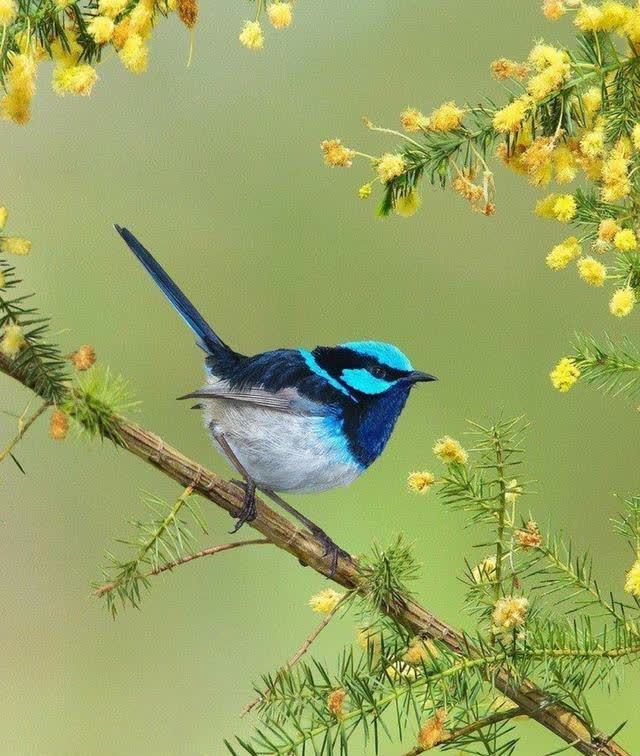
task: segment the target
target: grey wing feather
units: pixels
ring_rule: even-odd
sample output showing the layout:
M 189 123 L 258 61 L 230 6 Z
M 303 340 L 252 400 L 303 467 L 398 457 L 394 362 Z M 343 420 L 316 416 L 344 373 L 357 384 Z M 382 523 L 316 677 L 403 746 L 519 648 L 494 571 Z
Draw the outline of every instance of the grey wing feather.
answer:
M 255 387 L 246 390 L 232 389 L 225 382 L 221 381 L 178 398 L 182 399 L 193 398 L 204 400 L 225 400 L 235 402 L 243 402 L 256 406 L 299 415 L 316 416 L 325 416 L 328 412 L 323 405 L 301 396 L 294 388 L 283 389 L 277 392 L 271 392 Z

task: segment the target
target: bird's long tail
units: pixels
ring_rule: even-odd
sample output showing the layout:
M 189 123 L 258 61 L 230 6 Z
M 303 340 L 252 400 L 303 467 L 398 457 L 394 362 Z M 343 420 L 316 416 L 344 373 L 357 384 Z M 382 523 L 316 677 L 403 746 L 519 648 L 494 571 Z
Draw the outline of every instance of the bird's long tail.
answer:
M 197 337 L 197 344 L 209 354 L 219 359 L 238 357 L 236 353 L 221 340 L 186 296 L 151 254 L 128 229 L 115 225 L 115 228 L 133 253 L 141 263 L 173 306 Z

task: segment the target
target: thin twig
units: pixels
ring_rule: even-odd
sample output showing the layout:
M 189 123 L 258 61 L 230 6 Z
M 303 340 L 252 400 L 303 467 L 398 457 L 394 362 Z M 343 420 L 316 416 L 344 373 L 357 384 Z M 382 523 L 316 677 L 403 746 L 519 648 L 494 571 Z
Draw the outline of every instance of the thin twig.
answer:
M 184 486 L 192 485 L 195 491 L 236 518 L 243 507 L 243 491 L 236 485 L 217 476 L 166 443 L 156 434 L 123 418 L 117 418 L 119 438 L 123 447 Z M 493 674 L 492 684 L 527 714 L 581 753 L 590 756 L 630 756 L 621 746 L 588 724 L 570 708 L 553 700 L 546 692 L 528 680 L 515 681 L 509 669 L 500 666 Z M 299 561 L 326 577 L 328 568 L 324 543 L 308 531 L 298 527 L 260 499 L 256 499 L 257 516 L 249 525 L 279 548 L 291 554 Z M 461 633 L 412 600 L 389 602 L 384 608 L 385 613 L 417 635 L 442 642 L 453 652 L 465 656 L 474 654 L 473 648 Z M 329 578 L 348 589 L 362 590 L 362 578 L 355 560 L 340 554 L 335 572 Z M 0 370 L 38 393 L 37 386 L 29 383 L 27 377 L 15 373 L 12 363 L 0 353 Z
M 439 741 L 434 746 L 427 748 L 418 745 L 404 755 L 406 756 L 416 756 L 443 744 L 452 742 L 475 732 L 479 730 L 497 723 L 511 719 L 515 717 L 524 715 L 525 713 L 520 707 L 516 707 L 503 712 L 497 712 L 455 730 L 445 733 Z
M 158 567 L 142 575 L 138 575 L 138 579 L 143 579 L 157 575 L 163 572 L 171 570 L 178 566 L 206 556 L 217 554 L 222 552 L 244 546 L 269 544 L 271 542 L 266 539 L 253 539 L 222 544 L 206 548 L 193 554 L 186 555 L 181 558 Z M 93 591 L 93 595 L 99 597 L 113 590 L 120 584 L 118 580 L 101 585 Z
M 51 404 L 48 402 L 44 402 L 27 420 L 23 421 L 24 413 L 20 418 L 18 424 L 18 433 L 0 453 L 0 463 L 11 454 L 13 450 L 34 423 L 47 409 Z
M 290 670 L 302 657 L 309 649 L 313 643 L 335 615 L 349 594 L 345 594 L 336 604 L 332 610 L 326 615 L 322 621 L 307 637 L 302 644 L 280 669 L 277 674 L 279 675 Z M 243 717 L 249 713 L 253 708 L 261 702 L 263 696 L 258 696 L 247 704 L 239 716 Z

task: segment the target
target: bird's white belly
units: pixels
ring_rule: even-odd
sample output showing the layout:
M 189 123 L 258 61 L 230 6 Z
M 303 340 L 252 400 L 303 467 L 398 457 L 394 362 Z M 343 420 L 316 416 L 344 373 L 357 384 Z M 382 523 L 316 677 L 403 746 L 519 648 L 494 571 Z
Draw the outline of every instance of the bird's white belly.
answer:
M 352 459 L 344 441 L 331 421 L 324 417 L 301 415 L 225 400 L 206 400 L 203 407 L 205 425 L 212 434 L 214 430 L 222 433 L 239 461 L 258 486 L 276 491 L 288 491 L 301 493 L 321 491 L 349 484 L 361 474 L 364 468 Z M 218 442 L 213 438 L 215 447 L 226 457 Z

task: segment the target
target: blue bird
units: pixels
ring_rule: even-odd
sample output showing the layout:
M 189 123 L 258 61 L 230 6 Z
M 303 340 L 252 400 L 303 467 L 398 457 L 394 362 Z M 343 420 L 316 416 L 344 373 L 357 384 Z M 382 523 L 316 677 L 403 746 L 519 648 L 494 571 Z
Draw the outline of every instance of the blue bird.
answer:
M 243 478 L 244 502 L 232 533 L 256 516 L 255 492 L 257 487 L 304 524 L 323 544 L 331 563 L 330 574 L 335 573 L 339 550 L 325 532 L 281 498 L 277 492 L 310 493 L 348 485 L 364 472 L 383 451 L 412 388 L 416 383 L 437 380 L 433 375 L 414 370 L 408 358 L 394 345 L 376 341 L 353 341 L 333 347 L 319 346 L 310 351 L 303 349 L 278 349 L 251 356 L 241 355 L 223 342 L 165 271 L 129 230 L 115 225 L 116 230 L 196 336 L 198 346 L 205 351 L 206 386 L 181 398 L 196 398 L 215 446 Z

